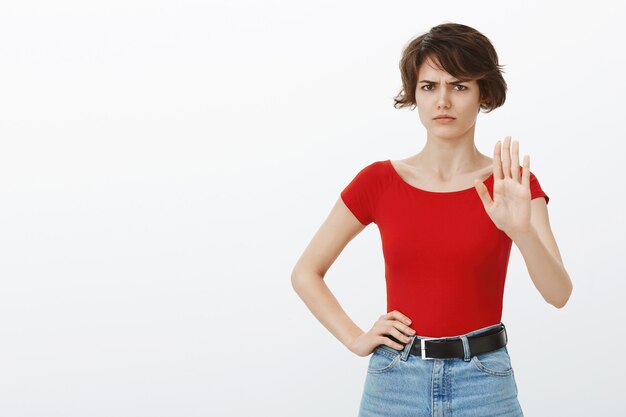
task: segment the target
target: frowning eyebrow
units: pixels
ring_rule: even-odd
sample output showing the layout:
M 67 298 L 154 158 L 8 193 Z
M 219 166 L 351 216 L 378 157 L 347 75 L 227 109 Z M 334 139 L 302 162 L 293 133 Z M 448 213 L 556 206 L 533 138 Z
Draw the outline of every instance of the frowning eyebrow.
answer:
M 438 85 L 439 83 L 434 81 L 426 80 L 422 80 L 418 82 L 421 83 L 425 83 Z M 467 81 L 458 80 L 454 80 L 450 82 L 446 82 L 446 84 L 457 84 L 465 82 L 469 82 Z

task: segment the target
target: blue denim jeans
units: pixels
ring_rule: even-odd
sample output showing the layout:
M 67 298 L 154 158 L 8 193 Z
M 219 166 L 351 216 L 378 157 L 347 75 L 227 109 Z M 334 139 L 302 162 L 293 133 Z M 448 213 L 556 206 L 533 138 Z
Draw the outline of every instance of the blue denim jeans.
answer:
M 488 353 L 474 354 L 470 352 L 466 337 L 484 332 L 504 325 L 500 323 L 450 338 L 460 338 L 463 342 L 465 358 L 423 359 L 419 356 L 408 355 L 412 345 L 427 337 L 416 335 L 410 337 L 410 341 L 400 351 L 385 345 L 379 345 L 372 353 L 369 362 L 358 417 L 441 417 L 448 416 L 453 417 L 524 416 L 517 397 L 518 392 L 513 370 L 506 345 Z

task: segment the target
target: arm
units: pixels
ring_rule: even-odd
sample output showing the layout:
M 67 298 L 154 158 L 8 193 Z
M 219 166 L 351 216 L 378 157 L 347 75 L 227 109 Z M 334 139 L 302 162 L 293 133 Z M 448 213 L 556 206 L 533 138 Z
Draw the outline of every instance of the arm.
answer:
M 347 244 L 352 239 L 365 228 L 353 215 L 345 205 L 341 198 L 339 198 L 329 215 L 306 248 L 292 271 L 291 282 L 294 289 L 320 323 L 347 347 L 363 332 L 347 315 L 324 281 L 324 275 Z
M 530 187 L 530 157 L 526 154 L 523 160 L 523 167 L 519 168 L 519 143 L 515 140 L 511 150 L 511 137 L 507 136 L 502 145 L 504 152 L 502 152 L 499 140 L 494 148 L 493 169 L 494 174 L 493 199 L 491 198 L 485 185 L 476 179 L 475 186 L 487 213 L 497 227 L 505 232 L 517 245 L 523 256 L 533 283 L 547 302 L 561 309 L 567 302 L 571 294 L 573 286 L 568 274 L 564 268 L 556 242 L 549 225 L 547 203 L 544 198 L 532 198 Z
M 557 244 L 550 227 L 547 205 L 544 198 L 536 198 L 531 201 L 531 227 L 528 231 L 516 234 L 512 238 L 522 254 L 530 276 L 535 286 L 547 302 L 558 308 L 565 306 L 573 290 L 573 285 L 569 276 L 564 267 Z

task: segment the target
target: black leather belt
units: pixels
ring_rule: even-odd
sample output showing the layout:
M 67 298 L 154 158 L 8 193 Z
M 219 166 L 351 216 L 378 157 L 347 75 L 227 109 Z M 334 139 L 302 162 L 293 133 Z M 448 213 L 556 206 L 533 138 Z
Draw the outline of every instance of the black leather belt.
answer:
M 434 338 L 423 338 L 421 339 L 416 337 L 409 353 L 412 355 L 419 356 L 426 359 L 465 358 L 462 341 L 459 335 L 454 337 Z M 477 335 L 467 337 L 469 346 L 470 356 L 495 350 L 507 345 L 508 339 L 505 326 L 501 322 L 501 326 Z M 400 344 L 405 345 L 407 344 L 400 341 L 390 335 L 386 336 Z M 424 352 L 421 348 L 424 347 Z

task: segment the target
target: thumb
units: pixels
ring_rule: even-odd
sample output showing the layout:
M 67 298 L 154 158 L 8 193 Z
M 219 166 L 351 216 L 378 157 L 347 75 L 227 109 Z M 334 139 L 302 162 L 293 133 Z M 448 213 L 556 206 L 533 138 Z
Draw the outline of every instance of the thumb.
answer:
M 484 184 L 484 183 L 477 179 L 474 179 L 474 186 L 485 207 L 486 210 L 493 202 L 487 188 Z

